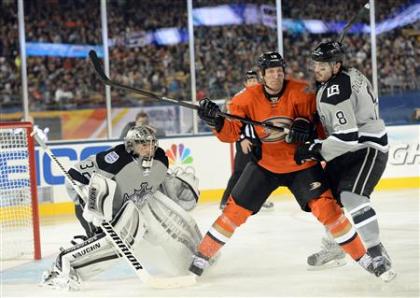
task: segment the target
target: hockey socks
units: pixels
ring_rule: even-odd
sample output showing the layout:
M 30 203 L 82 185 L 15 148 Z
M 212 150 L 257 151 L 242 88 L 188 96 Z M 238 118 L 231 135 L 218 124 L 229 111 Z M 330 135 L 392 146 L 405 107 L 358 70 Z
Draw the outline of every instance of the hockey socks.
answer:
M 335 240 L 347 254 L 349 254 L 354 260 L 358 261 L 367 252 L 358 234 L 350 222 L 345 216 L 340 207 L 332 197 L 330 191 L 326 191 L 320 198 L 309 201 L 309 207 L 311 208 L 311 212 L 315 215 L 320 222 L 324 224 Z
M 208 265 L 208 261 L 217 254 L 217 253 L 222 247 L 232 236 L 236 228 L 243 224 L 252 213 L 252 211 L 246 209 L 236 204 L 230 196 L 228 202 L 221 215 L 215 221 L 198 246 L 196 254 L 190 267 L 190 271 L 200 276 L 204 270 Z

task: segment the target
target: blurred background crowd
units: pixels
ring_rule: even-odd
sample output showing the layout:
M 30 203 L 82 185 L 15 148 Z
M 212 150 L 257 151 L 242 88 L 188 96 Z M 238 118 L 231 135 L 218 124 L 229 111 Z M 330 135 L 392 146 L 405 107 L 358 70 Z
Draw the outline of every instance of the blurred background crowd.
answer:
M 170 97 L 189 100 L 191 96 L 189 51 L 187 42 L 163 46 L 155 43 L 130 47 L 118 42 L 131 33 L 173 27 L 188 29 L 187 8 L 185 0 L 164 1 L 111 0 L 107 3 L 109 39 L 114 41 L 110 49 L 110 63 L 111 77 L 125 84 L 146 89 Z M 241 89 L 245 72 L 255 66 L 256 57 L 264 51 L 277 49 L 277 33 L 275 28 L 260 23 L 223 26 L 194 26 L 197 99 L 207 96 L 213 99 L 227 99 Z M 27 62 L 29 99 L 31 111 L 89 108 L 104 106 L 104 86 L 96 79 L 87 58 L 28 56 Z M 69 0 L 31 0 L 25 1 L 25 33 L 27 42 L 61 43 L 68 44 L 97 45 L 102 44 L 99 1 Z M 377 35 L 379 94 L 383 95 L 420 90 L 420 62 L 419 58 L 420 21 L 412 24 Z M 16 1 L 2 0 L 0 4 L 0 98 L 2 109 L 12 111 L 21 108 L 21 90 L 19 45 Z M 282 2 L 283 18 L 298 19 L 321 19 L 327 21 L 347 21 L 367 1 L 363 0 L 348 1 L 330 0 L 318 1 L 296 0 Z M 336 38 L 336 35 L 324 35 L 285 31 L 282 36 L 288 76 L 300 79 L 311 80 L 308 64 L 311 50 L 323 39 Z M 370 34 L 349 34 L 344 40 L 347 50 L 347 64 L 357 67 L 370 79 L 372 72 Z M 413 1 L 382 0 L 376 2 L 376 23 L 391 17 Z M 112 107 L 127 107 L 139 105 L 139 99 L 132 94 L 112 89 Z M 194 8 L 245 3 L 244 1 L 194 0 Z M 275 0 L 259 1 L 251 3 L 275 5 Z M 369 23 L 367 16 L 363 21 Z

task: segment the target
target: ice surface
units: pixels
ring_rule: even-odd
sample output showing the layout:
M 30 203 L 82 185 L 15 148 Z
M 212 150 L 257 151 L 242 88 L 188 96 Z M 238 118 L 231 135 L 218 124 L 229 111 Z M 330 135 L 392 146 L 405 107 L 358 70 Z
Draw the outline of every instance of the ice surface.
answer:
M 27 260 L 1 262 L 1 297 L 9 296 L 42 297 L 205 297 L 384 297 L 419 297 L 419 210 L 420 194 L 418 189 L 374 193 L 372 201 L 378 215 L 382 239 L 391 257 L 398 276 L 393 282 L 386 284 L 363 270 L 349 258 L 347 266 L 321 271 L 307 271 L 306 259 L 308 255 L 319 250 L 324 228 L 308 213 L 301 212 L 296 201 L 278 197 L 274 198 L 275 206 L 273 211 L 261 212 L 248 220 L 246 224 L 239 228 L 230 241 L 222 250 L 222 254 L 216 264 L 203 274 L 196 285 L 188 288 L 164 290 L 151 289 L 138 280 L 124 261 L 93 279 L 84 283 L 81 292 L 65 292 L 39 287 L 38 283 L 42 272 L 50 267 L 60 246 L 68 247 L 72 235 L 81 233 L 81 229 L 74 219 L 68 220 L 42 221 L 41 229 L 43 260 L 36 262 Z M 219 214 L 218 204 L 200 204 L 192 213 L 204 233 Z

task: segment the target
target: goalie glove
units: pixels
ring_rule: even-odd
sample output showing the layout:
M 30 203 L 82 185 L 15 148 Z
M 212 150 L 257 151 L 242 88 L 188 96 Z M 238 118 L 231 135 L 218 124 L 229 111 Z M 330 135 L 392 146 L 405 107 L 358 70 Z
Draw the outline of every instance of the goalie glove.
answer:
M 96 173 L 94 173 L 90 179 L 87 202 L 86 203 L 83 212 L 83 218 L 87 221 L 98 227 L 104 220 L 111 221 L 112 217 L 112 205 L 116 187 L 116 182 L 112 180 L 102 176 Z
M 160 188 L 161 192 L 167 196 L 179 205 L 185 210 L 189 211 L 193 209 L 196 205 L 199 197 L 199 191 L 198 187 L 199 179 L 195 176 L 195 172 L 192 167 L 182 168 L 178 167 L 170 171 L 163 182 Z

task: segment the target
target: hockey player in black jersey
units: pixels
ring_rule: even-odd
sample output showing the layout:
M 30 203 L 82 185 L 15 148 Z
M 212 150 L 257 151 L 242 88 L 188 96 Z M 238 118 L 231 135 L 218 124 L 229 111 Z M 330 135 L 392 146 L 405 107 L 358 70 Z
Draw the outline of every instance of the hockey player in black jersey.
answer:
M 386 281 L 392 280 L 396 275 L 391 268 L 391 260 L 379 238 L 379 227 L 376 213 L 370 202 L 370 196 L 382 175 L 385 169 L 388 157 L 388 148 L 387 135 L 384 122 L 378 115 L 378 100 L 368 79 L 360 72 L 354 68 L 344 68 L 343 61 L 345 53 L 342 44 L 335 41 L 320 43 L 312 52 L 313 68 L 318 87 L 317 94 L 317 110 L 326 134 L 326 139 L 304 144 L 297 148 L 295 155 L 295 160 L 298 165 L 308 160 L 326 160 L 325 170 L 334 195 L 352 217 L 356 228 L 362 238 L 367 249 L 374 262 L 382 266 L 382 270 L 377 274 Z M 319 252 L 308 257 L 308 265 L 315 267 L 320 267 L 331 261 L 336 262 L 345 257 L 342 251 L 331 239 L 323 239 L 324 249 Z
M 74 290 L 79 288 L 81 282 L 89 279 L 106 269 L 121 257 L 99 227 L 103 220 L 109 221 L 127 245 L 131 247 L 134 254 L 141 256 L 142 267 L 152 269 L 155 274 L 176 276 L 186 274 L 195 248 L 201 239 L 201 234 L 193 218 L 185 210 L 193 209 L 198 199 L 198 181 L 192 173 L 180 170 L 168 174 L 168 160 L 163 149 L 159 147 L 153 127 L 145 126 L 135 126 L 128 131 L 124 143 L 90 157 L 73 166 L 68 172 L 76 183 L 79 183 L 83 191 L 89 194 L 89 204 L 85 204 L 84 200 L 71 191 L 69 193 L 73 200 L 80 204 L 79 219 L 86 230 L 87 238 L 79 237 L 79 243 L 72 242 L 73 246 L 60 251 L 51 269 L 43 274 L 41 285 L 56 288 Z M 91 208 L 91 201 L 102 208 Z

